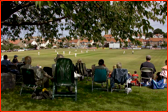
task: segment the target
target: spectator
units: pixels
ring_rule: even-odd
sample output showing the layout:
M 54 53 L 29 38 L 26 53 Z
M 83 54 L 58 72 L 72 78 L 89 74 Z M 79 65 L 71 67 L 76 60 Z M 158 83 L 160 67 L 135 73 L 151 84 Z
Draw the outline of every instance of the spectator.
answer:
M 59 55 L 58 53 L 56 58 L 54 58 L 55 64 L 52 65 L 52 74 L 54 77 L 55 73 L 55 69 L 57 61 L 59 58 L 64 58 L 64 56 L 60 54 Z
M 4 60 L 1 61 L 1 65 L 6 65 L 8 67 L 10 64 L 11 66 L 10 58 L 9 60 L 7 55 L 4 55 Z
M 165 66 L 162 67 L 162 71 L 160 73 L 160 77 L 161 75 L 164 79 L 164 85 L 166 83 L 167 77 L 167 60 L 165 60 Z
M 116 64 L 117 69 L 118 68 L 122 68 L 122 64 L 120 62 Z
M 53 77 L 49 76 L 42 68 L 31 66 L 31 64 L 32 60 L 30 56 L 26 56 L 25 59 L 25 65 L 21 66 L 21 68 L 25 68 L 34 70 L 35 74 L 35 80 L 36 80 L 35 84 L 38 85 L 42 85 L 46 83 L 46 81 L 47 83 L 49 79 L 53 79 Z M 21 71 L 22 73 L 22 70 Z
M 104 60 L 102 59 L 100 59 L 98 63 L 100 65 L 98 66 L 92 66 L 93 76 L 94 74 L 95 68 L 105 68 L 109 75 L 110 72 L 107 67 L 103 66 L 106 64 L 104 64 Z
M 13 64 L 17 64 L 18 62 L 17 56 L 18 57 L 19 56 L 15 55 L 14 54 L 14 58 L 12 62 Z
M 150 54 L 149 56 L 148 54 L 146 57 L 146 62 L 142 63 L 140 67 L 140 71 L 142 67 L 146 67 L 151 68 L 153 69 L 153 73 L 151 74 L 150 72 L 144 73 L 141 74 L 142 77 L 150 77 L 154 78 L 154 74 L 156 71 L 155 66 L 150 62 L 151 58 Z

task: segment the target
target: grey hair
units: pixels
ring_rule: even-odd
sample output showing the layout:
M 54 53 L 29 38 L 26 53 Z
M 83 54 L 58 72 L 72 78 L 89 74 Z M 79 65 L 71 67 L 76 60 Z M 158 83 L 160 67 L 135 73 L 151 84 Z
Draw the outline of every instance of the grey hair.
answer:
M 63 58 L 65 57 L 61 54 L 57 54 L 57 56 L 54 60 L 56 63 L 59 58 Z
M 151 60 L 151 56 L 149 55 L 147 55 L 146 58 L 146 60 Z
M 117 68 L 122 68 L 122 64 L 120 62 L 116 64 Z

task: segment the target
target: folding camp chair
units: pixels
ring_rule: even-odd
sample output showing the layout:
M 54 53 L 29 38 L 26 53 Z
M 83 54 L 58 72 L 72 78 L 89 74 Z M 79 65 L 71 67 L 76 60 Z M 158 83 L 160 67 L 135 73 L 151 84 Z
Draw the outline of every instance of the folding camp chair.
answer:
M 111 75 L 110 81 L 111 87 L 111 94 L 114 90 L 119 91 L 124 91 L 128 94 L 130 94 L 128 93 L 132 91 L 132 90 L 130 86 L 131 86 L 131 83 L 132 79 L 130 78 L 128 78 L 128 73 L 127 69 L 116 68 L 118 69 L 114 69 Z M 126 84 L 125 85 L 125 88 L 121 89 L 123 88 L 115 88 L 114 84 L 115 86 L 115 84 L 122 85 Z
M 95 69 L 92 80 L 92 91 L 93 93 L 93 89 L 103 89 L 107 90 L 108 93 L 108 71 L 104 68 L 99 68 L 95 67 Z M 94 83 L 96 82 L 97 83 L 101 83 L 101 86 L 105 81 L 106 83 L 106 88 L 94 88 Z
M 83 77 L 86 76 L 87 76 L 87 80 L 88 78 L 88 74 L 86 70 L 86 66 L 85 63 L 76 63 L 76 69 L 77 73 L 83 76 Z M 82 76 L 81 79 L 82 81 Z
M 153 68 L 143 67 L 141 68 L 141 72 L 144 76 L 146 73 L 151 74 L 151 76 L 153 76 Z M 140 75 L 140 83 L 141 81 L 141 80 L 146 79 L 144 80 L 149 80 L 151 82 L 152 81 L 152 77 L 143 77 Z M 141 83 L 140 86 L 141 88 Z
M 8 69 L 6 65 L 1 65 L 1 73 L 7 73 L 8 71 Z
M 23 88 L 33 89 L 35 92 L 38 86 L 36 85 L 35 84 L 35 75 L 33 70 L 31 69 L 21 68 L 21 73 L 23 77 L 23 81 L 22 86 L 20 91 L 20 95 L 21 95 Z
M 53 96 L 52 94 L 53 100 L 55 96 L 73 96 L 75 97 L 75 101 L 77 101 L 77 80 L 78 79 L 74 78 L 74 66 L 71 59 L 65 58 L 61 58 L 57 60 L 55 73 L 53 85 Z M 68 87 L 74 86 L 75 88 L 75 92 L 69 93 L 68 92 L 64 94 L 60 93 L 58 93 L 56 88 L 59 86 L 67 86 L 65 87 L 69 86 Z
M 22 83 L 23 78 L 22 75 L 21 75 L 19 70 L 17 66 L 15 65 L 9 65 L 8 68 L 9 66 L 9 71 L 14 74 L 16 74 L 16 83 Z

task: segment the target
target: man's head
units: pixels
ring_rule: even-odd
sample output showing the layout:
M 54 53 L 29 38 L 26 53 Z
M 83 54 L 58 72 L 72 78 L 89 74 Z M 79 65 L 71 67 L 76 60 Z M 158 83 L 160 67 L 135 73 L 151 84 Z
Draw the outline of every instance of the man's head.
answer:
M 17 58 L 19 56 L 15 55 L 14 54 L 14 58 Z
M 32 60 L 30 56 L 26 56 L 25 59 L 25 64 L 27 64 L 31 65 Z
M 4 60 L 7 60 L 8 58 L 8 56 L 6 55 L 4 55 Z
M 82 63 L 82 60 L 80 59 L 78 59 L 77 63 Z
M 65 57 L 61 54 L 57 54 L 57 56 L 58 57 L 54 58 L 54 60 L 56 63 L 59 58 L 63 58 Z
M 100 65 L 104 65 L 104 60 L 102 59 L 100 59 L 98 63 Z
M 150 61 L 151 60 L 151 56 L 149 55 L 147 55 L 146 58 L 147 61 Z
M 134 74 L 138 73 L 136 72 L 138 71 L 134 71 Z
M 120 62 L 116 64 L 117 68 L 122 68 L 122 64 Z

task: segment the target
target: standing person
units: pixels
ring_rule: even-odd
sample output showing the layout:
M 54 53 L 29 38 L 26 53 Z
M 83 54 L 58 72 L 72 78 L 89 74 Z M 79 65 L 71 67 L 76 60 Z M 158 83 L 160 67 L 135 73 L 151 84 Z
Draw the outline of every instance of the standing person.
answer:
M 19 56 L 15 55 L 14 56 L 14 57 L 12 61 L 13 64 L 17 64 L 18 62 L 17 56 L 18 57 Z
M 35 82 L 36 80 L 35 84 L 38 85 L 42 85 L 46 83 L 46 81 L 47 83 L 49 79 L 53 79 L 53 77 L 52 77 L 45 72 L 42 68 L 31 66 L 31 64 L 32 60 L 30 56 L 26 56 L 25 59 L 25 65 L 21 66 L 21 74 L 22 72 L 22 68 L 32 69 L 34 71 L 35 75 Z
M 152 77 L 150 78 L 154 79 L 154 74 L 156 71 L 155 66 L 150 62 L 151 58 L 150 54 L 149 56 L 148 54 L 146 57 L 146 62 L 142 63 L 140 67 L 140 71 L 142 67 L 146 67 L 154 69 L 153 70 L 152 74 L 151 72 L 142 72 L 141 77 Z M 148 83 L 147 80 L 144 80 L 144 84 Z

